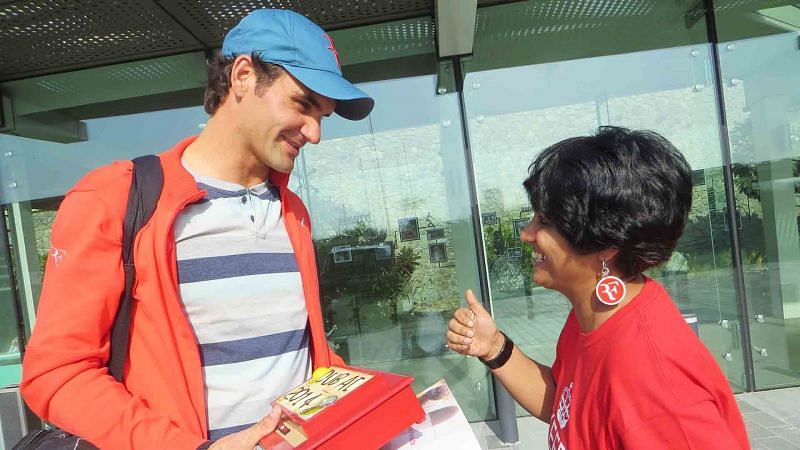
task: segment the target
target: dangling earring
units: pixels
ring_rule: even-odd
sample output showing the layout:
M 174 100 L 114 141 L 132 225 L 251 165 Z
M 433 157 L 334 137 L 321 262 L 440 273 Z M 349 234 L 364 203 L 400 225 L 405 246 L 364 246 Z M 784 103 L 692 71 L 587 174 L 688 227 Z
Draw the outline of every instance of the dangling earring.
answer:
M 609 275 L 610 271 L 606 264 L 606 260 L 602 259 L 601 277 L 595 288 L 595 293 L 599 301 L 604 304 L 610 306 L 614 306 L 620 303 L 626 295 L 626 288 L 625 284 L 620 278 Z

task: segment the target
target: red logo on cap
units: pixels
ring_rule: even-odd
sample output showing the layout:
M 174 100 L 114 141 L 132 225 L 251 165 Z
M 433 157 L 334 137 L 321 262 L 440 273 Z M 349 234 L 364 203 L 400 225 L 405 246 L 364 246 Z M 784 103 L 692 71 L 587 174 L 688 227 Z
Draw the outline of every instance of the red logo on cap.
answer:
M 331 50 L 335 58 L 338 67 L 341 69 L 341 65 L 340 65 L 338 53 L 334 46 L 334 44 L 332 38 L 327 34 L 323 34 L 324 37 L 328 40 L 329 44 L 329 45 L 328 49 Z

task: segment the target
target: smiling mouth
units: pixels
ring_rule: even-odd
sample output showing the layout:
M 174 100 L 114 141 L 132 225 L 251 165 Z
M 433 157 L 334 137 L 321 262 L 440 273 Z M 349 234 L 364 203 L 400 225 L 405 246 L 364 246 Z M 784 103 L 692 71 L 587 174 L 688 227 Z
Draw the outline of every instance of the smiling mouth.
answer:
M 537 262 L 545 262 L 547 259 L 548 258 L 544 255 L 540 253 L 536 252 L 533 253 L 534 261 Z
M 284 138 L 284 140 L 295 152 L 295 153 L 299 154 L 300 150 L 301 149 L 303 145 L 293 141 L 289 139 Z

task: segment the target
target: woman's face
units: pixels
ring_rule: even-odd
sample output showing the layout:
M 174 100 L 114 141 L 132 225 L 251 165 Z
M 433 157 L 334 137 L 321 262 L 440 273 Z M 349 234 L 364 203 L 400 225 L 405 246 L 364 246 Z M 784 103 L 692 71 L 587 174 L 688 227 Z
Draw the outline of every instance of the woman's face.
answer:
M 569 297 L 576 295 L 587 289 L 592 289 L 597 280 L 597 274 L 599 270 L 598 259 L 594 254 L 584 255 L 578 253 L 561 233 L 540 213 L 535 213 L 529 223 L 521 232 L 520 237 L 523 242 L 532 246 L 534 263 L 532 278 L 535 283 L 541 286 L 558 291 Z

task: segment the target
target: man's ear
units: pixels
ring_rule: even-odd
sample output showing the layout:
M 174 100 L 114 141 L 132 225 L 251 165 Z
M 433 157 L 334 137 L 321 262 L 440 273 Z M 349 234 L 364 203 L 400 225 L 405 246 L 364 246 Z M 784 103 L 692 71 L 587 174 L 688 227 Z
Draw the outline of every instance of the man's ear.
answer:
M 255 79 L 255 69 L 250 55 L 240 55 L 235 58 L 231 69 L 230 80 L 229 79 L 231 92 L 235 95 L 236 98 L 242 98 L 249 88 L 249 84 Z

